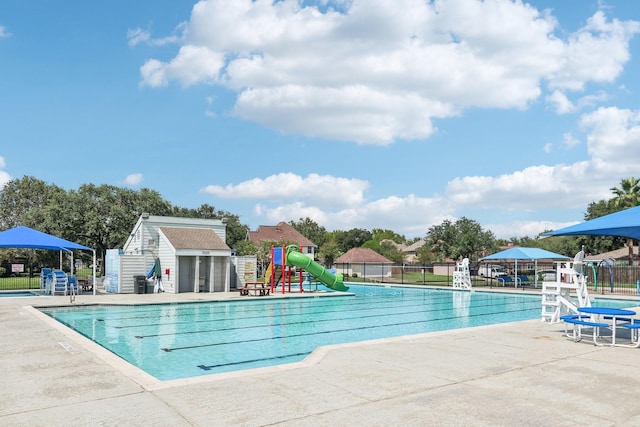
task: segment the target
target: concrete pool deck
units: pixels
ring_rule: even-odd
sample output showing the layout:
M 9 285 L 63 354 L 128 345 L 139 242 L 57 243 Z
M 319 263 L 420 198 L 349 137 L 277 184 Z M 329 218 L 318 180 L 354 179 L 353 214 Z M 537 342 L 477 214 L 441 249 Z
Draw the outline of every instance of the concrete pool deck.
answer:
M 0 405 L 0 426 L 212 426 L 241 425 L 326 426 L 357 425 L 380 426 L 412 425 L 469 426 L 567 426 L 640 425 L 640 407 L 638 403 L 640 349 L 595 347 L 589 338 L 577 343 L 565 338 L 563 324 L 548 324 L 537 320 L 425 334 L 320 349 L 302 363 L 163 383 L 148 378 L 129 365 L 85 339 L 36 314 L 30 306 L 67 305 L 69 296 L 0 298 L 0 374 L 3 378 Z M 226 294 L 79 295 L 75 304 L 159 302 L 238 298 L 238 293 Z

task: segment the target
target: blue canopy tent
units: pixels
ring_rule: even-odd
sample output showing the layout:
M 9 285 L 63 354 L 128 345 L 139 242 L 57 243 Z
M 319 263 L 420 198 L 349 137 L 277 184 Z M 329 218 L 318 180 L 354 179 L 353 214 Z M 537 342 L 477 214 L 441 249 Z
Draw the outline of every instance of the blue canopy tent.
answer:
M 590 220 L 571 226 L 543 233 L 542 236 L 557 236 L 580 235 L 611 236 L 628 238 L 636 240 L 640 240 L 640 206 L 637 206 Z
M 490 260 L 514 260 L 515 264 L 515 271 L 517 277 L 518 264 L 518 260 L 533 260 L 535 265 L 535 270 L 537 270 L 537 260 L 544 259 L 558 260 L 569 259 L 569 257 L 539 248 L 521 247 L 513 247 L 482 258 L 481 261 Z M 534 280 L 537 286 L 537 274 Z
M 93 283 L 95 283 L 95 276 L 96 254 L 95 250 L 85 246 L 48 234 L 23 226 L 19 226 L 12 229 L 0 232 L 0 248 L 27 248 L 53 250 L 66 251 L 73 254 L 73 250 L 85 250 L 92 251 L 93 255 Z M 73 261 L 71 264 L 71 271 L 73 274 Z M 96 287 L 94 285 L 94 295 L 96 291 Z

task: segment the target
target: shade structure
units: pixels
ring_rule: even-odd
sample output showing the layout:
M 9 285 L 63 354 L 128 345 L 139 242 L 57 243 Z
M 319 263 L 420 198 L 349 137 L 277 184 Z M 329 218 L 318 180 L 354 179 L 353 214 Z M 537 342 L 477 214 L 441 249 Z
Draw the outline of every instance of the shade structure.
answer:
M 539 248 L 521 247 L 513 247 L 482 258 L 480 260 L 527 260 L 550 259 L 566 259 L 570 257 Z
M 628 238 L 640 240 L 640 206 L 637 206 L 590 220 L 571 226 L 548 232 L 542 234 L 542 236 L 558 236 L 581 235 L 611 236 Z
M 95 270 L 96 260 L 96 253 L 93 249 L 28 227 L 24 226 L 18 226 L 18 227 L 0 232 L 0 248 L 23 248 L 40 249 L 64 251 L 83 250 L 92 251 L 93 255 L 93 272 L 92 277 L 94 285 L 93 288 L 95 295 L 97 286 L 95 286 L 96 280 L 96 274 Z M 71 264 L 73 270 L 73 261 Z
M 569 259 L 569 257 L 539 248 L 521 247 L 514 247 L 493 254 L 486 257 L 481 258 L 482 261 L 487 260 L 514 260 L 516 274 L 517 276 L 518 264 L 518 260 L 534 260 L 537 268 L 537 260 L 544 259 L 560 260 Z M 534 278 L 536 285 L 537 283 L 537 277 Z
M 82 245 L 45 233 L 23 226 L 19 226 L 15 228 L 0 232 L 0 247 L 9 248 L 29 248 L 55 250 L 92 250 L 92 249 Z

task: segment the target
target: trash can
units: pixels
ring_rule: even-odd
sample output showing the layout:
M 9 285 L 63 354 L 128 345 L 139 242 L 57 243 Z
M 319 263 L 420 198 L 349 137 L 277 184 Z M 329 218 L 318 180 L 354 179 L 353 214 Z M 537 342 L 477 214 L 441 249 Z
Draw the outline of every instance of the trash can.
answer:
M 146 279 L 147 278 L 143 275 L 138 275 L 134 276 L 134 292 L 137 294 L 141 294 L 145 293 Z

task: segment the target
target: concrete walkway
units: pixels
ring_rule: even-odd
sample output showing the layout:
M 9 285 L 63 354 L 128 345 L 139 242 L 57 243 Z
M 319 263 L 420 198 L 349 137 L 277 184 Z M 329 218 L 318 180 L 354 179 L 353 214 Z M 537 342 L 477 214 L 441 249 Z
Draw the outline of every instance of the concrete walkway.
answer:
M 640 349 L 596 347 L 587 339 L 578 344 L 563 337 L 563 325 L 550 325 L 537 320 L 443 332 L 320 349 L 300 364 L 162 383 L 144 375 L 104 350 L 35 313 L 31 305 L 69 304 L 69 297 L 0 298 L 0 426 L 268 426 L 332 426 L 355 425 L 380 426 L 635 426 L 640 425 L 640 406 L 637 402 L 640 385 Z M 104 302 L 127 303 L 237 297 L 227 294 L 155 295 L 79 295 L 76 305 Z

